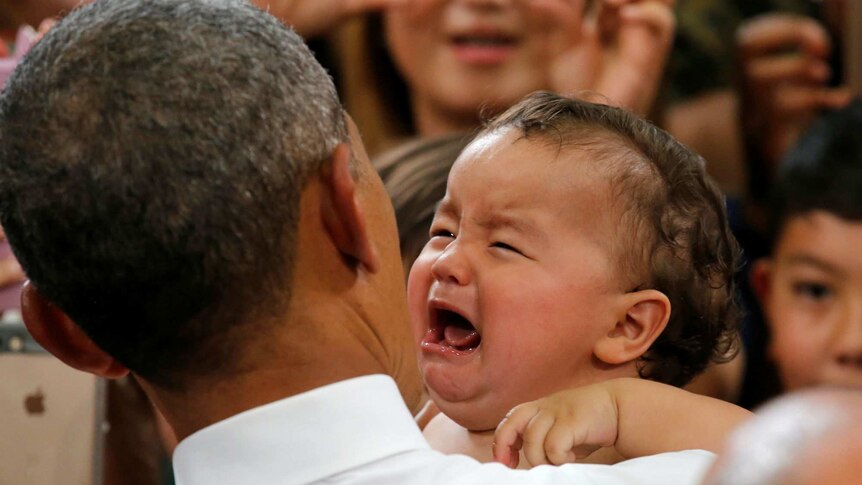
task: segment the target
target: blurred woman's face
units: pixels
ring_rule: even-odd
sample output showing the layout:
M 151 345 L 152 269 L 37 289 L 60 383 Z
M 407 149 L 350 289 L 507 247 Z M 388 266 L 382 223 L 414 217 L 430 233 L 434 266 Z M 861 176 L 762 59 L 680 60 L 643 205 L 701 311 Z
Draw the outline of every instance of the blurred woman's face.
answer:
M 394 62 L 409 86 L 418 129 L 421 135 L 432 135 L 456 129 L 470 129 L 478 123 L 480 109 L 486 114 L 493 114 L 506 108 L 531 91 L 549 88 L 548 73 L 551 56 L 549 20 L 531 10 L 528 0 L 414 0 L 406 5 L 388 11 L 384 18 L 386 39 Z

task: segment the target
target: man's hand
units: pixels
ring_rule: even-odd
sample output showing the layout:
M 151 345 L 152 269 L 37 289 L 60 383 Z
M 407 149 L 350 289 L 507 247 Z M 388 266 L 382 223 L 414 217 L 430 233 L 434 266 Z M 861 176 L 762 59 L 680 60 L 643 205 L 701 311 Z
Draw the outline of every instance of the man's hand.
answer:
M 824 27 L 811 18 L 787 14 L 775 13 L 754 18 L 741 26 L 736 35 L 737 48 L 741 64 L 742 120 L 746 136 L 755 142 L 770 169 L 775 169 L 784 155 L 808 125 L 822 109 L 844 107 L 853 97 L 848 88 L 828 88 L 827 83 L 831 76 L 828 61 L 832 48 L 829 36 Z
M 368 12 L 406 4 L 410 0 L 252 0 L 255 5 L 267 11 L 295 29 L 301 35 L 306 38 L 310 38 L 324 34 L 344 20 L 352 16 Z
M 614 445 L 617 438 L 619 414 L 614 394 L 602 383 L 554 394 L 549 397 L 514 407 L 499 425 L 496 431 L 493 452 L 495 460 L 513 468 L 519 465 L 519 452 L 522 448 L 530 466 L 545 464 L 560 465 L 584 458 L 600 448 Z
M 672 43 L 675 27 L 675 19 L 672 9 L 674 0 L 595 0 L 585 13 L 584 0 L 535 0 L 532 6 L 552 22 L 555 33 L 550 41 L 555 57 L 551 67 L 550 78 L 552 90 L 565 95 L 578 94 L 585 91 L 599 94 L 612 104 L 622 106 L 642 115 L 647 114 L 656 98 Z

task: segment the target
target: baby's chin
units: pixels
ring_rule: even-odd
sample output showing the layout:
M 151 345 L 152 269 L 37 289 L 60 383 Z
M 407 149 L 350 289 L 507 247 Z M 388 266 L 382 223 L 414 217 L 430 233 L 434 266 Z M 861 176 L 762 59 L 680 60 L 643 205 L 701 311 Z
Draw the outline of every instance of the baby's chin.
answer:
M 453 402 L 443 399 L 432 390 L 430 394 L 436 405 L 444 415 L 460 426 L 474 432 L 494 430 L 511 408 L 499 409 L 483 404 L 480 400 L 470 400 Z

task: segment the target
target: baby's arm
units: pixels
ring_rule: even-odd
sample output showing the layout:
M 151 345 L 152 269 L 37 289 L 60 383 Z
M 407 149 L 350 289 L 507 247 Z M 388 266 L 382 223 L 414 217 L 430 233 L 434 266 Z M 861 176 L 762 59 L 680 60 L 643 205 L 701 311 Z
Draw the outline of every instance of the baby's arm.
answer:
M 601 447 L 614 446 L 620 455 L 631 458 L 684 449 L 701 449 L 717 452 L 730 431 L 752 414 L 748 411 L 726 402 L 688 392 L 671 386 L 642 379 L 626 378 L 612 380 L 558 393 L 514 408 L 500 424 L 495 434 L 494 457 L 498 461 L 514 468 L 518 463 L 518 450 L 523 448 L 526 459 L 531 465 L 568 463 L 587 456 Z

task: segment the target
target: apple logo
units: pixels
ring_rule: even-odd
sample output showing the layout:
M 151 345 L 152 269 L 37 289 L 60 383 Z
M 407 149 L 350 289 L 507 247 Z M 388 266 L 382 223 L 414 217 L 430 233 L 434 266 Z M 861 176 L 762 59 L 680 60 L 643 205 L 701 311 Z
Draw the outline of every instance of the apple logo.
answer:
M 45 397 L 40 388 L 38 388 L 35 392 L 26 396 L 24 400 L 24 406 L 28 415 L 41 415 L 45 413 L 44 398 Z

